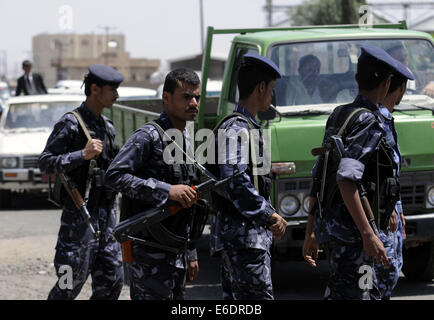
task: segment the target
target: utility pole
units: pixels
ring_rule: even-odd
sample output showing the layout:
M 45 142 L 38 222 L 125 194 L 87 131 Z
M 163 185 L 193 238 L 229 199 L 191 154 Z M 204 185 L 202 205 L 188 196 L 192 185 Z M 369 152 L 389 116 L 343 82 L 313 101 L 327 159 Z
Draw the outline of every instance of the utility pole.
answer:
M 267 12 L 267 26 L 272 28 L 273 24 L 272 18 L 273 10 L 272 0 L 266 0 L 266 4 L 265 8 Z
M 200 27 L 201 45 L 201 49 L 203 55 L 204 49 L 204 26 L 203 9 L 203 0 L 199 0 L 200 16 Z
M 107 65 L 108 65 L 109 59 L 109 44 L 108 46 L 109 40 L 109 34 L 110 30 L 112 30 L 116 29 L 116 27 L 110 26 L 98 26 L 98 28 L 105 30 L 105 53 L 103 54 L 104 56 L 104 64 Z
M 7 51 L 5 50 L 0 50 L 0 52 L 2 55 L 2 63 L 3 65 L 2 67 L 3 75 L 2 75 L 6 80 L 7 76 Z

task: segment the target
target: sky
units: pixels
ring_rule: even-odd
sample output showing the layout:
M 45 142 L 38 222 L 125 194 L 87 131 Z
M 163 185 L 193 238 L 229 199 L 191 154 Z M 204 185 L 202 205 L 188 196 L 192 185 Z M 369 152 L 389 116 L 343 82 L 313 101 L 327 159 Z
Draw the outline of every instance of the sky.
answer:
M 107 26 L 111 27 L 110 33 L 123 33 L 126 38 L 126 50 L 130 52 L 132 57 L 139 58 L 171 59 L 200 53 L 201 49 L 200 17 L 199 0 L 91 0 L 0 0 L 0 31 L 2 41 L 0 43 L 0 59 L 3 59 L 1 51 L 6 50 L 8 65 L 8 76 L 21 74 L 21 62 L 25 59 L 32 59 L 32 37 L 38 34 L 47 33 L 105 33 L 103 27 Z M 208 25 L 217 28 L 241 28 L 264 27 L 266 23 L 265 0 L 203 0 L 204 30 Z M 230 36 L 220 36 L 213 45 L 213 53 L 226 53 L 230 46 Z M 72 13 L 72 23 L 66 22 L 66 14 L 60 11 L 67 5 Z M 287 1 L 283 0 L 274 0 L 272 4 L 298 4 L 300 0 Z
M 103 27 L 107 26 L 111 27 L 110 33 L 123 33 L 126 38 L 126 50 L 135 58 L 155 58 L 164 60 L 197 54 L 201 51 L 200 15 L 199 4 L 201 0 L 14 0 L 0 0 L 0 10 L 1 14 L 0 23 L 0 56 L 1 62 L 6 51 L 8 64 L 8 77 L 16 76 L 22 73 L 21 62 L 25 59 L 32 59 L 32 36 L 44 33 L 105 33 Z M 266 26 L 267 17 L 264 7 L 266 0 L 202 0 L 203 5 L 204 27 L 211 26 L 218 28 L 260 28 Z M 213 53 L 227 54 L 232 36 L 218 36 L 213 43 Z M 303 0 L 273 0 L 274 5 L 288 4 L 293 5 L 299 4 Z M 70 9 L 72 19 L 65 23 L 65 13 L 60 12 L 65 5 Z M 384 2 L 396 2 L 397 0 L 377 0 Z M 279 15 L 275 15 L 275 21 L 280 20 Z

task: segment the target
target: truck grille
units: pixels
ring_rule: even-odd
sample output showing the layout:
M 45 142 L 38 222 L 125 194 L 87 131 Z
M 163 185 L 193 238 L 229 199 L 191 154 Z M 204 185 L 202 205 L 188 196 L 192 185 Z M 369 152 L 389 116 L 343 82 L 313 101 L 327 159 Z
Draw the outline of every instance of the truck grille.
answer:
M 402 203 L 404 207 L 411 206 L 420 206 L 424 205 L 425 195 L 425 186 L 423 185 L 415 185 L 413 186 L 410 185 L 406 186 L 402 186 L 401 191 L 401 195 Z
M 426 186 L 434 184 L 434 173 L 425 171 L 415 172 L 411 173 L 407 172 L 403 172 L 400 177 L 401 191 L 401 198 L 403 206 L 404 212 L 406 214 L 406 210 L 410 210 L 410 214 L 414 211 L 420 210 L 426 208 Z
M 38 168 L 39 166 L 39 160 L 38 162 L 39 156 L 25 156 L 23 159 L 23 168 Z

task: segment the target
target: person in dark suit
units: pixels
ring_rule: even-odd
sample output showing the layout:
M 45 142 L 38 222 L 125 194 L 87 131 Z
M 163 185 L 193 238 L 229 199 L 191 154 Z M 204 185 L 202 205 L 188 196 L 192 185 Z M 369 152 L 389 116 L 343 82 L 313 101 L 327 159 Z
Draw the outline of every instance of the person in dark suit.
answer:
M 43 94 L 47 94 L 47 90 L 44 83 L 42 78 L 39 74 L 31 72 L 32 64 L 28 59 L 22 62 L 22 67 L 24 71 L 24 75 L 20 77 L 17 81 L 16 96 L 19 96 L 22 92 L 26 95 Z

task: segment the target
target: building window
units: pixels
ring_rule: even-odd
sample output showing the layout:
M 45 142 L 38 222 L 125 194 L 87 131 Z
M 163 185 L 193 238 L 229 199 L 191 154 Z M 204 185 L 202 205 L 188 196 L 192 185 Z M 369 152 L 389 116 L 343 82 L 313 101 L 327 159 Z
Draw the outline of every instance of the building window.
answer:
M 50 48 L 53 49 L 61 49 L 62 45 L 62 42 L 60 40 L 56 39 L 52 40 L 51 40 L 50 44 Z
M 109 48 L 117 48 L 118 46 L 118 42 L 115 40 L 109 40 L 107 44 Z

